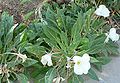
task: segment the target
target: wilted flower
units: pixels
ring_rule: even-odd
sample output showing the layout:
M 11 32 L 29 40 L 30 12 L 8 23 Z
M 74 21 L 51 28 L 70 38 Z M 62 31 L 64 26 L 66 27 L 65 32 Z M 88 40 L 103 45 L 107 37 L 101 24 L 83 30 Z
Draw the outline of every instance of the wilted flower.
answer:
M 69 57 L 67 57 L 67 63 L 66 68 L 71 68 L 71 58 Z
M 52 66 L 53 64 L 51 59 L 52 53 L 50 53 L 43 55 L 41 58 L 41 62 L 45 67 L 46 63 L 48 66 Z
M 0 65 L 0 74 L 2 74 L 2 65 Z
M 95 14 L 99 16 L 108 17 L 110 14 L 110 10 L 109 12 L 108 7 L 107 9 L 105 5 L 100 5 L 99 8 L 96 9 Z
M 64 78 L 59 76 L 60 77 L 57 77 L 53 79 L 53 83 L 60 83 L 66 80 Z
M 7 64 L 3 64 L 5 65 L 2 67 L 2 75 L 6 74 L 8 78 L 10 76 L 9 72 L 11 71 L 7 68 Z
M 18 58 L 21 58 L 23 63 L 25 62 L 27 58 L 26 54 L 16 53 L 7 53 L 10 54 L 17 55 L 17 59 L 15 60 L 18 60 Z
M 21 58 L 23 63 L 26 61 L 27 57 L 25 54 L 18 53 L 14 53 L 12 54 L 17 55 L 17 59 L 16 60 L 19 58 Z
M 90 59 L 90 56 L 88 54 L 84 54 L 82 57 L 78 56 L 74 56 L 73 58 L 74 64 L 75 62 L 74 67 L 74 73 L 78 75 L 87 74 L 89 69 L 90 69 L 91 65 L 90 67 L 90 61 L 89 63 Z
M 19 52 L 18 57 L 22 59 L 22 62 L 25 62 L 27 58 L 26 54 L 22 54 L 20 53 Z
M 115 42 L 119 40 L 119 36 L 116 32 L 116 29 L 115 28 L 111 28 L 108 35 L 106 32 L 107 39 L 106 37 L 105 42 L 106 44 L 109 40 L 110 38 L 113 42 L 114 40 Z

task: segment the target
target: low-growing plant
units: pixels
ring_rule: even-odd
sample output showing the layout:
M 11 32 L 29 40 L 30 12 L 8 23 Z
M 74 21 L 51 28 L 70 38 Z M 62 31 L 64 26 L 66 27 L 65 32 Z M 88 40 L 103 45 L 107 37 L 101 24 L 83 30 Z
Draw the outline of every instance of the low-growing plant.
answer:
M 73 72 L 75 72 L 74 59 L 73 61 L 74 56 L 79 56 L 79 57 L 87 53 L 88 55 L 89 53 L 90 59 L 91 67 L 87 74 L 89 77 L 95 80 L 99 80 L 92 67 L 94 66 L 96 68 L 100 70 L 102 69 L 102 65 L 103 65 L 107 64 L 110 60 L 110 57 L 107 55 L 113 54 L 117 54 L 117 46 L 114 42 L 110 41 L 107 43 L 105 43 L 106 35 L 105 36 L 106 31 L 106 27 L 108 29 L 112 28 L 111 27 L 106 21 L 104 18 L 100 18 L 94 14 L 95 8 L 90 8 L 89 10 L 85 11 L 79 8 L 80 7 L 74 4 L 66 7 L 66 5 L 59 6 L 59 5 L 55 3 L 52 5 L 46 4 L 42 13 L 43 13 L 43 21 L 41 26 L 42 28 L 43 35 L 40 36 L 43 38 L 43 42 L 41 44 L 42 46 L 45 45 L 44 47 L 47 48 L 46 51 L 43 56 L 40 56 L 41 61 L 41 62 L 43 65 L 43 68 L 47 68 L 44 66 L 48 65 L 53 67 L 48 67 L 49 70 L 44 75 L 43 72 L 41 72 L 37 77 L 41 83 L 52 83 L 53 81 L 56 82 L 61 80 L 62 81 L 61 77 L 64 78 L 66 83 L 76 83 L 83 82 L 84 77 L 83 79 L 82 75 L 78 75 Z M 38 50 L 36 47 L 36 50 L 30 49 L 25 49 L 29 52 L 32 53 L 32 54 L 38 55 Z M 42 68 L 41 68 L 41 70 L 36 71 L 38 72 L 42 70 Z M 41 73 L 43 77 L 41 79 Z M 37 54 L 35 52 L 35 50 L 37 53 Z M 39 54 L 40 55 L 41 55 L 41 53 Z M 40 74 L 40 78 L 39 76 Z
M 99 13 L 101 5 L 96 11 L 95 7 L 89 7 L 86 9 L 83 8 L 79 5 L 73 2 L 67 5 L 66 4 L 60 5 L 56 4 L 58 3 L 53 2 L 51 5 L 51 3 L 47 3 L 43 6 L 42 15 L 42 20 L 40 19 L 36 19 L 28 24 L 27 25 L 23 23 L 17 24 L 14 25 L 13 17 L 8 14 L 9 13 L 4 12 L 1 17 L 0 28 L 0 63 L 1 61 L 0 70 L 0 75 L 1 83 L 7 82 L 11 83 L 18 79 L 21 83 L 27 83 L 28 80 L 33 79 L 34 83 L 84 83 L 84 78 L 87 76 L 95 80 L 99 80 L 99 78 L 94 71 L 94 67 L 95 68 L 99 70 L 102 70 L 102 65 L 104 65 L 111 61 L 109 55 L 114 54 L 118 55 L 117 45 L 115 42 L 119 39 L 119 35 L 116 33 L 116 29 L 110 26 L 108 22 L 109 21 L 108 16 L 110 12 L 109 11 L 103 4 L 102 7 L 104 7 L 104 11 L 108 10 L 107 14 L 105 13 Z M 108 32 L 109 28 L 111 30 Z M 104 16 L 102 17 L 99 16 Z

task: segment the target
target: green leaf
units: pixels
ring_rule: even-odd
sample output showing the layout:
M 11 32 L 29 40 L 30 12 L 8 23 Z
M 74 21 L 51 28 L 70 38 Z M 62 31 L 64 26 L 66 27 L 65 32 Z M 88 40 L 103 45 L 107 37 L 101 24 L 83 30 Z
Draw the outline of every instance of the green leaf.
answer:
M 82 76 L 74 74 L 73 76 L 72 83 L 84 83 L 84 78 L 83 80 Z
M 45 38 L 45 40 L 49 45 L 53 45 L 55 47 L 56 45 L 56 48 L 58 43 L 59 45 L 62 49 L 66 49 L 65 48 L 64 42 L 63 45 L 60 41 L 60 38 L 57 36 L 60 34 L 62 33 L 60 33 L 55 29 L 52 27 L 43 27 L 44 32 L 47 38 Z
M 38 61 L 30 58 L 26 58 L 28 59 L 22 64 L 24 67 L 28 67 L 33 65 L 34 64 L 38 62 Z
M 26 40 L 25 34 L 26 36 L 26 30 L 24 30 L 24 31 L 20 33 L 14 38 L 14 43 L 15 41 L 14 45 L 16 46 L 20 43 L 25 39 Z
M 92 63 L 96 66 L 95 67 L 97 70 L 102 72 L 102 66 L 104 66 L 100 63 Z
M 2 42 L 0 39 L 0 49 L 3 47 Z
M 96 63 L 100 61 L 93 57 L 89 57 L 91 58 L 90 61 L 92 63 Z
M 34 64 L 32 67 L 34 71 L 31 72 L 31 77 L 39 80 L 42 78 L 44 78 L 46 73 L 49 69 L 48 67 L 44 67 L 40 65 L 42 64 L 36 63 L 38 64 Z M 44 81 L 45 81 L 45 80 L 44 79 Z
M 64 27 L 65 32 L 66 30 L 66 25 L 65 20 L 66 18 L 64 14 L 64 10 L 62 9 L 57 8 L 57 22 L 59 27 L 63 28 Z
M 0 83 L 2 83 L 2 76 L 0 74 Z
M 88 76 L 93 79 L 96 80 L 100 81 L 99 80 L 99 79 L 95 72 L 94 73 L 93 69 L 90 69 L 88 73 Z
M 92 34 L 94 35 L 90 35 L 92 36 L 88 38 L 90 39 L 89 46 L 90 44 L 88 52 L 90 54 L 95 54 L 100 52 L 105 49 L 105 45 L 104 42 L 105 38 L 104 35 L 101 35 L 97 36 L 96 34 Z
M 47 37 L 51 40 L 57 41 L 56 39 L 57 37 L 57 33 L 51 28 L 53 27 L 43 27 L 44 32 Z
M 105 43 L 97 45 L 91 47 L 90 49 L 89 47 L 88 53 L 91 54 L 95 54 L 101 52 L 102 48 L 103 50 L 104 44 Z
M 48 8 L 45 14 L 46 14 L 45 17 L 46 15 L 46 19 L 50 27 L 51 26 L 57 27 L 58 25 L 57 26 L 55 15 L 56 17 L 56 13 L 53 12 L 50 8 L 49 6 Z
M 13 20 L 13 16 L 8 16 L 10 15 L 6 12 L 3 12 L 1 17 L 0 28 L 0 39 L 4 34 L 5 36 L 13 25 L 14 21 Z
M 26 48 L 29 44 L 28 41 L 23 41 L 25 42 L 21 42 L 18 46 L 17 44 L 17 48 L 20 48 L 22 50 L 20 51 L 25 51 L 25 46 Z
M 32 11 L 30 12 L 25 15 L 24 16 L 24 20 L 28 20 L 30 17 L 34 12 L 35 11 Z M 27 1 L 28 1 L 29 0 L 27 0 Z
M 15 34 L 17 35 L 21 33 L 25 30 L 28 29 L 28 25 L 27 25 L 24 23 L 20 23 L 18 27 L 16 28 L 15 29 Z
M 28 30 L 27 33 L 27 35 L 29 39 L 29 41 L 33 40 L 38 34 L 34 31 L 32 30 Z
M 25 3 L 33 1 L 31 0 L 19 0 L 21 1 L 20 4 L 24 4 Z
M 74 25 L 72 29 L 71 30 L 71 36 L 74 42 L 76 42 L 76 41 L 80 36 L 81 33 L 79 32 L 82 31 L 83 27 L 82 29 L 83 24 L 83 20 L 84 20 L 81 13 L 80 15 L 79 13 L 77 20 Z
M 97 57 L 98 60 L 104 65 L 108 64 L 111 60 L 111 58 L 107 56 L 102 56 L 104 57 Z
M 45 83 L 45 78 L 43 78 L 39 80 L 35 80 L 35 83 Z
M 64 44 L 67 48 L 68 46 L 68 41 L 67 34 L 66 34 L 62 31 L 60 35 L 62 44 Z
M 95 40 L 92 40 L 92 45 L 98 45 L 104 43 L 106 37 L 103 35 L 104 34 L 97 36 L 96 34 L 97 37 L 93 39 Z
M 54 78 L 55 78 L 56 74 L 56 69 L 55 68 L 51 68 L 46 74 L 45 77 L 45 83 L 52 83 Z
M 85 13 L 85 18 L 84 29 L 85 33 L 89 33 L 90 31 L 91 23 L 92 19 L 91 21 L 92 18 L 91 18 L 94 11 L 92 8 L 90 9 L 86 12 Z
M 9 79 L 9 82 L 7 83 L 13 83 L 15 82 Z
M 116 45 L 116 44 L 112 42 L 113 43 L 109 42 L 111 43 L 106 44 L 105 47 L 107 51 L 111 54 L 119 55 L 118 49 L 118 45 Z
M 54 41 L 47 38 L 44 38 L 45 41 L 49 46 L 59 48 L 57 45 L 57 42 Z
M 28 78 L 23 74 L 16 74 L 16 76 L 20 83 L 27 83 L 28 82 Z
M 15 25 L 11 27 L 11 28 L 7 34 L 5 40 L 5 45 L 8 45 L 12 40 L 13 36 L 13 32 L 15 28 L 16 28 L 18 24 L 15 24 Z
M 13 60 L 7 63 L 8 67 L 14 67 L 22 62 L 20 61 L 22 60 L 17 60 L 16 62 Z
M 37 56 L 39 59 L 41 56 L 42 55 L 45 53 L 45 48 L 41 46 L 36 45 L 32 45 L 32 46 L 25 47 L 25 48 L 28 52 L 33 54 Z
M 69 50 L 71 52 L 72 52 L 77 48 L 80 43 L 80 41 L 78 41 L 70 43 Z

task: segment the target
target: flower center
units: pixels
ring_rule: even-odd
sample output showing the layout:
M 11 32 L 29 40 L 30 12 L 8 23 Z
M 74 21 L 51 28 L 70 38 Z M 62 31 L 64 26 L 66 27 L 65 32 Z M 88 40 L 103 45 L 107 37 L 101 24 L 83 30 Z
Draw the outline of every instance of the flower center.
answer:
M 78 60 L 77 65 L 80 65 L 80 61 L 79 62 Z

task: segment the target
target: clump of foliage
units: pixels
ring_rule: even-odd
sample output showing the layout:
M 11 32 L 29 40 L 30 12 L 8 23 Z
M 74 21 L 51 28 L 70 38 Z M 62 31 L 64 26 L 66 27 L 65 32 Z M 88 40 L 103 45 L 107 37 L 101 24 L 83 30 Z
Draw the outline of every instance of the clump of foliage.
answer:
M 105 18 L 95 15 L 95 7 L 89 4 L 91 6 L 84 8 L 82 7 L 83 3 L 76 0 L 75 0 L 75 4 L 73 1 L 69 4 L 64 4 L 60 5 L 54 2 L 53 2 L 51 6 L 51 3 L 47 3 L 43 6 L 42 15 L 42 20 L 40 19 L 36 19 L 32 21 L 28 24 L 23 23 L 17 24 L 14 25 L 13 17 L 8 14 L 9 13 L 3 12 L 2 14 L 0 24 L 0 63 L 1 61 L 0 70 L 0 75 L 1 83 L 8 82 L 12 83 L 16 80 L 18 80 L 22 83 L 27 83 L 27 81 L 33 78 L 34 83 L 55 83 L 59 82 L 57 83 L 83 83 L 84 81 L 84 76 L 86 76 L 99 81 L 99 78 L 94 71 L 94 67 L 95 68 L 99 70 L 102 70 L 102 65 L 104 65 L 108 63 L 111 59 L 110 59 L 109 55 L 114 54 L 118 54 L 117 48 L 118 48 L 116 43 L 115 42 L 110 40 L 106 43 L 105 42 L 107 36 L 104 34 L 108 32 L 108 30 L 112 28 L 107 21 L 109 20 L 109 18 Z M 84 74 L 80 75 L 75 74 L 74 69 L 74 65 L 76 64 L 73 59 L 74 56 L 84 57 L 84 54 L 88 54 L 90 58 L 90 69 L 89 69 L 87 74 L 85 75 Z M 46 54 L 48 59 L 52 59 L 50 60 L 46 60 Z M 67 68 L 66 67 L 67 65 L 71 66 Z M 82 63 L 80 62 L 79 61 L 78 65 Z M 49 62 L 53 62 L 51 63 L 49 65 Z M 66 58 L 70 58 L 69 60 Z M 85 0 L 88 1 L 89 3 L 89 0 Z M 44 59 L 43 61 L 41 60 Z

